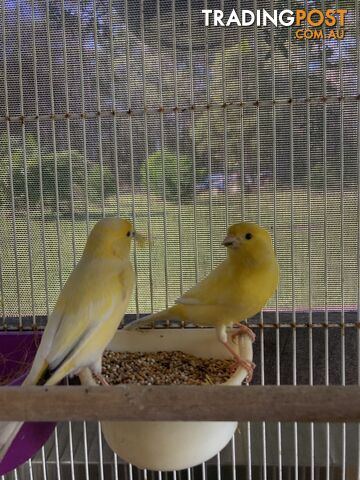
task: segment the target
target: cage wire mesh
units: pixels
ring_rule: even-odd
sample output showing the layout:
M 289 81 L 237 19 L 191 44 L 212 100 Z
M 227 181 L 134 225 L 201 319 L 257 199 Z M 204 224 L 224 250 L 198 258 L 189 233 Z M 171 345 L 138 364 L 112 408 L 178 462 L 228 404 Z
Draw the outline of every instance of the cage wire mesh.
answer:
M 255 384 L 358 384 L 360 380 L 359 293 L 360 257 L 359 253 L 360 77 L 360 9 L 358 1 L 257 0 L 227 2 L 172 0 L 1 0 L 0 121 L 0 206 L 1 212 L 0 287 L 3 330 L 43 326 L 65 280 L 80 257 L 88 231 L 101 216 L 119 215 L 133 219 L 137 229 L 148 233 L 154 241 L 143 251 L 134 250 L 134 263 L 137 273 L 136 293 L 128 308 L 131 315 L 162 309 L 216 266 L 226 255 L 219 245 L 228 224 L 244 219 L 260 223 L 272 231 L 281 273 L 279 291 L 259 316 L 249 322 L 257 334 Z M 221 479 L 359 479 L 359 425 L 269 424 L 243 424 L 230 445 L 213 460 L 187 471 L 168 473 L 140 471 L 117 458 L 103 443 L 99 427 L 91 423 L 60 424 L 53 437 L 36 457 L 5 478 Z M 205 28 L 201 9 L 221 8 L 228 13 L 233 9 L 336 8 L 348 8 L 344 40 L 296 41 L 293 27 Z

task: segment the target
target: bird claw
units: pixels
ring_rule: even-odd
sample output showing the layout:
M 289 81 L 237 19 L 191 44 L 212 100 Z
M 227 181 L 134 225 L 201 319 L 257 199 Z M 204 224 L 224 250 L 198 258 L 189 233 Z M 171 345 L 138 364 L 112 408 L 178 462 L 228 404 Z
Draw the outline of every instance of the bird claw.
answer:
M 93 374 L 100 383 L 101 385 L 109 387 L 110 385 L 103 376 L 104 375 L 102 375 L 98 373 L 93 372 Z
M 248 360 L 242 359 L 240 357 L 236 357 L 235 361 L 234 362 L 230 367 L 230 368 L 233 374 L 239 367 L 243 368 L 248 372 L 246 378 L 246 380 L 249 384 L 252 380 L 253 376 L 253 372 L 256 366 L 257 365 L 253 362 Z
M 232 341 L 234 342 L 234 339 L 238 336 L 243 335 L 248 335 L 253 344 L 255 342 L 256 336 L 254 332 L 248 327 L 245 325 L 240 325 L 237 327 L 237 331 L 232 333 L 231 336 Z

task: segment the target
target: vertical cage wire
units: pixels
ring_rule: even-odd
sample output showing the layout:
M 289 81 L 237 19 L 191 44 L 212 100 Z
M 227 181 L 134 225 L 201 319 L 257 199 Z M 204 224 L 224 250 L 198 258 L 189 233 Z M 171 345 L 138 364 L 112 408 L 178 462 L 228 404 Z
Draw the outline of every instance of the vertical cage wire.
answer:
M 99 468 L 100 478 L 101 480 L 105 480 L 104 473 L 103 451 L 102 435 L 101 430 L 101 426 L 100 422 L 97 422 L 97 434 L 98 438 L 99 456 Z
M 33 478 L 32 462 L 30 458 L 28 461 L 29 472 L 29 476 L 30 480 L 33 480 L 34 476 Z
M 308 304 L 309 326 L 308 340 L 309 356 L 309 384 L 313 386 L 313 332 L 312 325 L 313 321 L 312 310 L 312 245 L 311 241 L 312 209 L 311 169 L 311 134 L 310 129 L 311 107 L 308 102 L 306 105 L 306 145 L 307 179 L 307 245 L 308 267 Z M 314 424 L 310 422 L 310 470 L 311 480 L 314 480 L 315 476 L 315 464 L 314 466 L 315 455 Z M 309 46 L 306 42 L 305 52 L 306 72 L 306 98 L 309 98 L 310 94 L 309 75 L 309 61 L 310 57 L 309 52 Z M 309 6 L 306 2 L 306 12 L 309 12 Z M 308 29 L 308 23 L 306 20 L 306 26 Z
M 61 236 L 59 200 L 58 166 L 57 155 L 56 134 L 55 113 L 54 84 L 52 55 L 51 42 L 50 21 L 49 0 L 46 0 L 46 28 L 48 53 L 49 71 L 49 83 L 52 120 L 51 121 L 52 143 L 54 158 L 54 177 L 55 187 L 56 209 L 56 226 L 58 247 L 57 251 L 58 255 L 59 280 L 60 289 L 62 288 L 63 282 L 62 283 L 63 274 L 61 248 Z
M 78 22 L 77 26 L 78 30 L 78 37 L 79 59 L 80 81 L 80 86 L 81 108 L 82 112 L 85 112 L 85 99 L 84 76 L 83 46 L 82 32 L 81 13 L 81 4 L 80 0 L 77 0 L 77 8 Z M 84 157 L 84 186 L 85 208 L 86 230 L 86 234 L 89 235 L 89 194 L 88 181 L 87 158 L 87 147 L 86 128 L 86 124 L 85 115 L 83 115 L 81 120 L 82 128 L 82 137 Z
M 224 137 L 224 172 L 225 200 L 225 226 L 227 229 L 229 222 L 229 206 L 228 193 L 229 189 L 228 166 L 228 142 L 227 138 L 228 120 L 228 112 L 226 108 L 224 108 L 223 111 Z M 223 28 L 221 32 L 222 64 L 222 97 L 224 105 L 226 104 L 227 100 L 227 96 L 226 81 L 227 83 L 226 74 L 225 47 L 225 32 Z M 220 6 L 223 11 L 225 6 L 224 0 L 221 0 Z
M 73 168 L 71 150 L 70 125 L 69 116 L 66 120 L 66 128 L 67 144 L 69 159 L 69 171 L 70 193 L 71 218 L 72 236 L 73 265 L 74 269 L 76 265 L 76 247 L 75 232 L 74 203 L 73 180 Z M 68 115 L 70 110 L 69 99 L 68 72 L 67 67 L 68 62 L 67 49 L 67 44 L 65 24 L 65 13 L 64 0 L 61 0 L 61 12 L 62 34 L 63 51 L 65 95 L 65 106 L 66 112 Z M 72 480 L 75 480 L 73 448 L 72 422 L 68 422 L 69 451 L 70 455 L 70 460 L 71 476 Z M 59 282 L 63 282 L 61 278 Z
M 143 115 L 144 123 L 144 131 L 145 155 L 148 160 L 149 154 L 148 122 L 147 107 L 147 97 L 145 59 L 145 38 L 144 23 L 145 25 L 144 16 L 144 0 L 140 0 L 140 18 L 141 40 L 141 50 L 142 56 L 141 61 L 142 71 L 142 82 L 143 86 L 142 91 L 143 97 L 144 117 Z M 150 308 L 152 314 L 154 310 L 153 274 L 153 258 L 152 240 L 151 242 L 152 234 L 151 209 L 150 180 L 149 166 L 147 160 L 145 165 L 146 171 L 146 189 L 147 211 L 147 233 L 150 240 L 148 243 L 149 245 L 149 269 L 150 291 Z
M 118 480 L 119 479 L 118 472 L 118 458 L 116 453 L 114 453 L 114 476 L 115 480 Z
M 291 286 L 292 308 L 292 323 L 296 326 L 295 295 L 295 281 L 294 260 L 295 256 L 294 233 L 294 140 L 293 136 L 294 122 L 294 117 L 293 104 L 292 100 L 293 96 L 292 59 L 292 45 L 291 41 L 292 29 L 290 26 L 288 36 L 289 46 L 288 59 L 289 81 L 289 97 L 291 101 L 289 106 L 290 126 L 289 138 L 290 150 L 290 210 L 290 237 L 291 273 Z M 296 346 L 297 342 L 296 333 L 296 328 L 292 328 L 292 356 L 293 366 L 292 370 L 293 380 L 293 384 L 296 385 L 297 381 L 296 375 L 297 369 Z M 294 470 L 295 480 L 298 480 L 299 465 L 298 458 L 298 426 L 296 422 L 294 424 Z M 291 0 L 289 0 L 288 7 L 291 8 Z
M 124 5 L 125 27 L 126 49 L 125 48 L 126 54 L 127 94 L 127 102 L 128 112 L 131 112 L 131 86 L 130 65 L 129 33 L 128 20 L 128 2 L 129 1 L 125 0 Z M 129 115 L 129 129 L 130 151 L 131 180 L 132 192 L 132 213 L 133 223 L 136 229 L 136 218 L 135 199 L 135 195 L 134 166 L 133 136 L 133 122 L 131 113 Z M 139 316 L 138 291 L 138 283 L 137 276 L 136 274 L 135 289 L 136 315 Z M 136 250 L 136 243 L 135 241 L 134 250 L 134 263 L 135 275 L 138 270 Z
M 260 122 L 259 99 L 260 94 L 259 87 L 259 79 L 258 62 L 259 56 L 257 27 L 254 23 L 254 51 L 255 55 L 254 64 L 255 96 L 256 100 L 255 112 L 256 130 L 256 177 L 257 175 L 256 184 L 257 196 L 256 200 L 257 204 L 257 221 L 261 226 L 261 205 L 260 182 L 261 160 L 261 135 Z M 265 385 L 266 380 L 265 377 L 265 351 L 264 322 L 263 313 L 261 310 L 260 315 L 260 367 L 261 385 Z M 267 469 L 268 465 L 267 456 L 267 429 L 266 422 L 262 422 L 261 426 L 262 432 L 262 476 L 264 480 L 267 480 Z M 254 0 L 254 9 L 256 10 L 258 5 L 257 0 Z
M 345 321 L 344 283 L 344 213 L 344 203 L 343 199 L 344 191 L 344 106 L 342 97 L 344 92 L 343 81 L 342 46 L 340 40 L 338 41 L 339 55 L 339 68 L 340 90 L 341 99 L 340 100 L 340 163 L 341 167 L 340 172 L 340 248 L 341 252 L 340 263 L 340 272 L 341 278 L 340 282 L 341 294 L 341 322 L 342 326 L 341 335 L 341 384 L 345 386 L 345 366 L 346 362 L 345 358 L 345 331 L 344 327 Z M 344 422 L 342 425 L 342 480 L 346 480 L 346 453 L 347 449 L 346 442 L 346 425 Z M 337 6 L 339 6 L 339 2 L 337 1 Z
M 96 103 L 98 115 L 98 119 L 97 126 L 98 130 L 99 152 L 100 178 L 101 190 L 101 203 L 102 215 L 105 216 L 105 205 L 104 182 L 104 172 L 103 149 L 102 119 L 100 115 L 101 109 L 100 87 L 99 80 L 100 77 L 99 72 L 99 49 L 98 42 L 97 19 L 97 13 L 96 0 L 93 0 L 92 11 L 93 9 L 93 26 L 94 44 L 95 64 L 95 68 L 96 76 L 95 74 L 96 86 Z
M 166 193 L 165 170 L 165 157 L 164 122 L 163 95 L 163 81 L 162 77 L 163 73 L 161 53 L 161 29 L 160 31 L 161 21 L 160 0 L 156 0 L 156 36 L 157 50 L 159 73 L 159 77 L 158 81 L 159 91 L 160 115 L 160 140 L 161 162 L 161 166 L 163 174 L 162 190 L 163 198 L 163 224 L 164 246 L 164 266 L 165 288 L 165 306 L 168 307 L 169 303 L 168 281 L 169 277 L 168 268 L 168 259 L 167 236 L 168 231 L 167 226 L 167 202 Z
M 202 463 L 201 468 L 202 478 L 201 476 L 202 480 L 206 480 L 207 476 L 206 478 L 206 464 L 204 463 Z
M 72 480 L 75 480 L 74 460 L 74 447 L 72 429 L 72 422 L 68 422 L 68 430 L 69 444 L 70 460 L 71 476 Z
M 69 172 L 70 194 L 71 221 L 72 235 L 73 264 L 74 268 L 76 265 L 76 248 L 74 206 L 73 175 L 72 150 L 71 143 L 70 124 L 69 111 L 70 113 L 69 94 L 68 69 L 67 40 L 66 35 L 65 10 L 64 0 L 61 0 L 61 14 L 62 34 L 63 52 L 64 74 L 65 107 L 66 113 L 66 137 L 69 160 Z
M 217 472 L 217 479 L 220 480 L 221 480 L 221 464 L 220 451 L 216 456 Z
M 277 166 L 276 162 L 277 156 L 276 109 L 275 103 L 273 103 L 272 110 L 272 136 L 273 176 L 274 181 L 273 194 L 273 209 L 274 213 L 273 224 L 273 237 L 275 254 L 277 251 Z M 280 349 L 280 321 L 278 305 L 278 291 L 276 291 L 275 296 L 276 326 L 276 384 L 281 385 L 281 372 Z M 273 101 L 275 100 L 276 96 L 275 73 L 275 49 L 274 26 L 271 24 L 270 36 L 271 34 L 271 64 L 272 76 L 271 80 L 272 84 L 272 89 L 271 93 Z M 281 422 L 277 422 L 277 429 L 278 461 L 278 476 L 279 480 L 282 480 L 283 476 L 282 453 L 282 431 Z M 274 2 L 271 0 L 270 4 L 272 11 L 274 8 Z
M 177 211 L 178 219 L 178 229 L 179 255 L 180 268 L 179 275 L 179 287 L 180 295 L 183 295 L 183 263 L 182 246 L 183 242 L 182 229 L 182 212 L 181 203 L 182 199 L 181 184 L 180 157 L 179 119 L 178 104 L 179 103 L 178 94 L 177 62 L 177 51 L 176 44 L 177 40 L 176 31 L 176 17 L 175 0 L 172 0 L 171 4 L 172 42 L 174 89 L 174 96 L 175 110 L 174 114 L 175 118 L 176 144 L 175 148 L 176 154 L 177 189 L 178 205 Z
M 59 449 L 58 429 L 58 428 L 56 425 L 54 433 L 55 453 L 56 461 L 56 467 L 57 479 L 60 480 L 62 479 L 61 470 L 60 458 Z
M 115 81 L 115 73 L 114 50 L 114 45 L 113 16 L 113 0 L 109 0 L 109 27 L 110 45 L 109 43 L 110 51 L 111 73 L 111 104 L 113 120 L 114 149 L 115 180 L 116 186 L 116 207 L 117 215 L 120 216 L 120 196 L 119 173 L 118 141 L 117 129 L 116 106 Z
M 89 465 L 88 446 L 87 426 L 86 421 L 82 422 L 83 432 L 83 444 L 84 456 L 84 460 L 85 480 L 89 480 L 90 476 L 89 475 Z
M 245 162 L 244 143 L 244 134 L 243 121 L 244 111 L 241 107 L 239 112 L 240 118 L 239 126 L 240 128 L 240 172 L 241 178 L 240 182 L 241 194 L 241 221 L 245 221 L 245 190 L 244 167 Z M 243 95 L 243 85 L 242 70 L 243 66 L 242 59 L 242 40 L 241 29 L 238 29 L 238 34 L 237 38 L 238 44 L 239 78 L 239 98 L 241 106 L 244 100 Z M 237 0 L 237 9 L 240 10 L 241 6 L 240 0 Z
M 357 208 L 357 269 L 358 274 L 357 289 L 357 322 L 360 323 L 360 184 L 358 184 L 358 195 L 357 199 L 358 203 Z M 357 2 L 355 13 L 355 17 L 357 40 L 356 50 L 357 70 L 357 91 L 360 92 L 360 4 Z M 358 102 L 357 115 L 358 115 L 357 132 L 357 147 L 358 179 L 360 179 L 360 102 Z M 360 386 L 360 329 L 357 329 L 357 373 L 358 375 L 357 382 Z M 360 449 L 359 447 L 357 458 L 357 477 L 360 478 Z M 360 448 L 360 424 L 358 424 L 358 430 L 357 443 Z
M 240 125 L 240 157 L 241 179 L 241 221 L 245 221 L 246 217 L 245 202 L 245 159 L 244 136 L 243 119 L 244 121 L 244 109 L 240 108 L 240 114 L 241 118 Z M 252 439 L 251 422 L 246 422 L 246 444 L 247 454 L 246 458 L 247 466 L 247 480 L 252 480 L 253 477 L 252 472 L 252 454 L 251 445 Z M 238 50 L 239 70 L 239 93 L 240 103 L 242 104 L 244 99 L 243 96 L 243 77 L 242 48 L 241 50 L 242 40 L 241 29 L 238 29 L 238 38 L 239 46 Z M 241 6 L 240 0 L 236 3 L 239 11 Z
M 26 137 L 25 130 L 25 124 L 22 122 L 21 128 L 23 151 L 23 159 L 24 177 L 25 181 L 24 184 L 26 208 L 26 219 L 27 245 L 29 264 L 30 287 L 31 305 L 31 310 L 33 322 L 35 326 L 35 306 L 33 276 L 33 267 L 31 234 L 30 219 L 29 196 L 28 180 L 27 159 Z M 19 99 L 21 116 L 24 116 L 23 80 L 22 63 L 22 44 L 19 12 L 20 4 L 18 1 L 16 4 L 17 30 L 18 53 L 19 71 L 19 81 L 20 97 Z
M 231 440 L 231 456 L 232 474 L 232 480 L 236 480 L 237 479 L 236 468 L 236 445 L 235 434 L 234 434 Z
M 1 305 L 2 323 L 3 329 L 6 325 L 5 324 L 5 320 L 6 316 L 5 316 L 4 291 L 3 283 L 2 258 L 1 253 L 0 254 L 0 287 Z M 0 247 L 2 246 L 0 243 Z
M 197 180 L 196 155 L 195 120 L 195 114 L 193 106 L 194 106 L 194 83 L 193 60 L 192 26 L 192 17 L 191 0 L 187 0 L 188 28 L 188 38 L 189 60 L 189 72 L 190 94 L 190 102 L 191 110 L 190 108 L 191 124 L 191 151 L 193 174 L 192 178 L 193 186 L 193 218 L 195 227 L 193 235 L 194 241 L 194 252 L 195 274 L 195 282 L 197 283 L 199 279 L 199 264 L 198 251 L 197 218 L 197 201 L 196 180 Z
M 19 328 L 22 328 L 22 317 L 21 302 L 19 282 L 18 250 L 17 243 L 16 213 L 15 208 L 14 191 L 12 167 L 12 159 L 11 138 L 10 123 L 6 122 L 6 131 L 9 160 L 9 179 L 11 195 L 11 209 L 12 217 L 13 239 L 13 246 L 15 261 L 16 284 L 17 300 L 17 306 L 19 322 Z M 6 36 L 6 16 L 5 5 L 3 1 L 2 6 L 2 18 L 3 22 L 2 29 L 3 33 L 2 37 L 3 49 L 3 58 L 4 80 L 4 90 L 5 112 L 6 116 L 10 116 L 7 76 L 8 78 L 6 47 L 7 43 Z
M 207 114 L 207 154 L 208 158 L 209 192 L 209 206 L 208 204 L 209 212 L 209 219 L 213 218 L 213 203 L 212 174 L 212 162 L 211 139 L 211 118 L 210 109 L 208 109 Z M 209 50 L 209 39 L 208 32 L 205 28 L 205 59 L 206 81 L 206 100 L 208 106 L 211 102 L 210 93 L 210 87 Z M 210 269 L 213 270 L 213 229 L 212 225 L 211 220 L 209 222 L 209 236 L 210 258 Z M 204 0 L 204 9 L 208 9 L 208 1 Z
M 33 69 L 34 79 L 34 93 L 36 121 L 36 137 L 38 145 L 39 171 L 39 187 L 40 201 L 41 223 L 41 236 L 43 256 L 44 280 L 45 296 L 46 314 L 48 317 L 50 313 L 49 300 L 49 290 L 48 267 L 46 241 L 45 226 L 45 208 L 44 203 L 43 180 L 43 175 L 42 160 L 40 127 L 39 114 L 38 82 L 37 79 L 38 74 L 37 63 L 37 53 L 36 30 L 35 21 L 34 0 L 32 0 L 31 5 L 32 38 Z M 46 471 L 43 476 L 46 480 Z
M 129 464 L 128 472 L 128 476 L 129 480 L 133 480 L 133 468 L 131 464 Z
M 76 8 L 77 8 L 78 21 L 77 25 L 79 54 L 80 86 L 80 90 L 81 106 L 82 112 L 85 112 L 85 99 L 84 76 L 83 46 L 81 15 L 81 5 L 80 0 L 77 0 Z M 85 116 L 83 116 L 81 121 L 82 131 L 82 141 L 84 156 L 84 181 L 85 213 L 86 234 L 88 235 L 90 230 L 89 223 L 90 223 L 89 212 L 89 194 L 88 181 L 87 158 L 87 152 L 86 123 Z M 84 457 L 85 480 L 89 480 L 89 466 L 88 447 L 87 426 L 86 421 L 82 422 L 83 436 L 82 434 Z
M 329 331 L 328 327 L 329 323 L 328 308 L 327 296 L 328 288 L 328 253 L 327 230 L 327 209 L 328 211 L 327 198 L 328 193 L 327 186 L 327 117 L 327 106 L 324 102 L 323 109 L 323 114 L 322 118 L 323 124 L 323 146 L 324 172 L 324 179 L 323 183 L 324 187 L 324 231 L 323 235 L 324 241 L 324 283 L 325 287 L 324 306 L 324 315 L 325 329 L 324 333 L 325 363 L 325 385 L 329 385 Z M 330 480 L 330 424 L 326 422 L 326 480 Z M 323 66 L 322 91 L 324 98 L 327 94 L 326 75 L 327 70 L 326 59 L 326 50 L 323 48 L 322 61 Z M 322 0 L 322 8 L 325 8 L 325 0 Z
M 42 471 L 43 479 L 46 480 L 47 480 L 47 473 L 46 462 L 45 451 L 45 447 L 42 447 L 41 450 L 41 457 Z

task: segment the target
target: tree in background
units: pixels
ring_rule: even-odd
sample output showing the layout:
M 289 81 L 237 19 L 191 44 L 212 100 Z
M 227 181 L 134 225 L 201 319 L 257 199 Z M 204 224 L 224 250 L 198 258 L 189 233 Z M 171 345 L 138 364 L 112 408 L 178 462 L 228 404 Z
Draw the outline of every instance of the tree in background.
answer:
M 9 139 L 7 133 L 0 136 L 0 206 L 7 208 L 11 208 L 12 200 L 13 200 L 16 208 L 26 208 L 26 189 L 28 192 L 28 197 L 31 202 L 36 194 L 36 187 L 34 190 L 34 180 L 32 176 L 32 169 L 38 165 L 38 148 L 36 140 L 31 134 L 26 135 L 24 145 L 22 137 L 12 136 Z M 27 181 L 27 190 L 26 187 L 26 179 Z
M 63 151 L 56 154 L 47 154 L 42 157 L 42 178 L 43 190 L 45 201 L 45 206 L 55 212 L 57 208 L 57 196 L 56 192 L 58 192 L 59 209 L 62 213 L 67 214 L 71 213 L 73 204 L 75 212 L 83 210 L 86 199 L 86 192 L 85 177 L 86 173 L 84 156 L 80 151 L 72 150 L 71 152 Z M 113 188 L 115 181 L 112 173 L 109 167 L 103 165 L 103 174 L 101 177 L 101 172 L 100 165 L 93 162 L 88 162 L 87 166 L 88 192 L 88 200 L 90 203 L 101 204 L 102 194 L 105 199 L 114 193 Z M 70 176 L 73 178 L 70 183 Z
M 199 22 L 200 1 L 191 2 L 191 10 L 182 2 L 148 2 L 144 14 L 145 24 L 143 45 L 139 1 L 128 2 L 128 30 L 123 2 L 114 2 L 112 14 L 112 31 L 109 22 L 109 1 L 103 0 L 64 1 L 64 13 L 61 2 L 34 0 L 34 29 L 31 20 L 31 2 L 6 2 L 5 28 L 7 76 L 4 80 L 4 65 L 0 62 L 0 82 L 8 81 L 8 97 L 5 102 L 4 89 L 0 87 L 0 108 L 4 116 L 6 103 L 12 116 L 20 115 L 20 96 L 23 92 L 23 108 L 25 116 L 35 115 L 35 55 L 39 114 L 65 114 L 67 97 L 70 114 L 90 114 L 85 123 L 85 140 L 81 119 L 70 121 L 70 128 L 64 118 L 54 121 L 55 135 L 50 120 L 41 122 L 41 152 L 45 157 L 55 149 L 59 152 L 73 151 L 85 156 L 84 144 L 86 140 L 86 160 L 89 164 L 104 164 L 104 176 L 114 181 L 112 191 L 118 182 L 122 191 L 131 190 L 132 180 L 137 190 L 142 184 L 142 167 L 147 155 L 162 149 L 174 153 L 179 147 L 180 155 L 192 155 L 192 145 L 189 139 L 195 137 L 197 181 L 208 174 L 207 165 L 211 162 L 212 173 L 223 173 L 226 163 L 229 174 L 238 175 L 241 170 L 253 179 L 258 176 L 258 158 L 262 171 L 271 175 L 275 161 L 279 174 L 276 178 L 285 186 L 290 186 L 289 98 L 305 100 L 308 84 L 311 97 L 322 97 L 323 60 L 326 59 L 325 83 L 327 96 L 356 95 L 356 49 L 355 26 L 350 28 L 341 44 L 343 92 L 340 92 L 339 42 L 301 42 L 293 40 L 289 28 L 249 28 L 205 29 Z M 311 105 L 309 120 L 305 103 L 294 104 L 293 136 L 294 140 L 294 184 L 303 185 L 310 174 L 320 181 L 323 173 L 323 117 L 321 104 Z M 339 178 L 339 151 L 340 110 L 329 106 L 327 158 L 335 179 Z M 356 132 L 345 130 L 345 181 L 351 184 L 355 177 L 350 173 L 356 162 Z M 273 90 L 276 98 L 286 102 L 276 107 L 275 139 L 272 130 L 273 115 L 272 104 Z M 307 164 L 307 128 L 310 132 L 311 173 Z M 12 135 L 21 138 L 21 123 L 16 121 L 12 123 Z M 36 122 L 26 121 L 26 132 L 36 135 Z M 18 47 L 21 42 L 21 50 L 22 92 L 19 80 L 20 72 Z M 253 0 L 243 0 L 241 8 L 253 8 Z M 303 0 L 292 0 L 292 8 L 303 7 Z M 47 34 L 47 5 L 49 6 L 50 39 Z M 157 4 L 160 8 L 161 23 L 160 36 L 158 27 Z M 283 9 L 282 0 L 274 0 L 274 8 Z M 192 22 L 191 55 L 189 37 L 189 18 Z M 276 138 L 276 159 L 272 159 L 272 147 Z M 63 27 L 66 32 L 66 58 L 63 42 Z M 52 62 L 52 92 L 49 71 L 50 58 Z M 205 34 L 210 48 L 206 51 L 204 44 Z M 345 120 L 352 115 L 345 107 Z M 330 0 L 328 8 L 336 6 L 335 0 Z M 191 112 L 195 119 L 195 129 L 193 133 Z M 237 106 L 241 99 L 247 104 L 243 107 Z M 145 132 L 145 105 L 147 118 L 147 132 Z M 173 4 L 176 12 L 174 23 L 172 17 Z M 65 63 L 67 68 L 67 82 L 65 82 Z M 223 103 L 234 104 L 224 109 Z M 32 36 L 35 40 L 36 52 L 33 48 Z M 274 59 L 270 58 L 274 44 Z M 116 116 L 111 115 L 112 110 L 118 111 Z M 20 28 L 13 28 L 20 22 Z
M 146 163 L 143 164 L 141 170 L 142 181 L 144 186 L 149 184 L 151 192 L 163 199 L 165 189 L 165 200 L 173 202 L 177 202 L 181 201 L 185 202 L 191 200 L 194 192 L 192 177 L 192 159 L 185 155 L 180 155 L 178 159 L 176 154 L 166 150 L 162 152 L 158 151 L 149 156 Z
M 196 116 L 196 146 L 198 157 L 206 164 L 210 150 L 212 173 L 224 172 L 225 158 L 229 174 L 239 174 L 242 170 L 247 178 L 256 180 L 260 174 L 273 175 L 274 162 L 277 168 L 277 181 L 287 188 L 291 183 L 291 170 L 290 163 L 291 153 L 290 130 L 293 138 L 293 179 L 295 186 L 304 186 L 310 178 L 313 187 L 322 186 L 324 177 L 324 156 L 323 152 L 324 124 L 324 107 L 319 101 L 323 96 L 323 79 L 326 86 L 326 95 L 336 97 L 343 95 L 356 95 L 356 42 L 354 28 L 347 30 L 346 37 L 341 43 L 341 73 L 339 67 L 340 52 L 338 40 L 305 42 L 294 40 L 292 30 L 282 27 L 274 29 L 256 27 L 256 38 L 253 28 L 241 29 L 241 38 L 236 42 L 225 42 L 225 49 L 213 49 L 209 56 L 208 85 L 210 109 Z M 329 175 L 328 182 L 338 187 L 340 180 L 340 145 L 341 109 L 339 103 L 327 106 L 327 145 L 326 158 Z M 344 132 L 344 183 L 349 186 L 356 184 L 356 175 L 350 173 L 357 170 L 356 138 L 355 125 L 351 123 L 351 108 L 355 116 L 356 105 L 343 108 L 343 116 L 347 127 Z M 284 100 L 273 109 L 272 99 Z M 319 100 L 313 104 L 305 101 L 309 96 Z M 273 158 L 273 145 L 276 140 L 276 159 Z M 290 108 L 293 112 L 293 122 L 290 126 Z M 310 172 L 308 162 L 308 152 L 310 152 Z M 227 29 L 226 34 L 231 36 L 231 30 Z M 272 42 L 274 47 L 274 55 L 272 59 Z M 275 125 L 275 137 L 273 133 L 273 121 Z M 327 64 L 324 70 L 324 58 Z M 228 108 L 221 108 L 226 103 Z
M 22 138 L 15 136 L 10 137 L 10 148 L 7 134 L 3 134 L 0 138 L 0 206 L 6 209 L 11 208 L 12 198 L 17 209 L 26 209 L 26 182 L 28 194 L 29 207 L 33 208 L 39 206 L 41 199 L 41 184 L 45 208 L 53 213 L 57 211 L 57 205 L 61 213 L 70 214 L 74 207 L 74 212 L 83 210 L 86 198 L 85 172 L 85 160 L 83 154 L 76 150 L 64 151 L 43 154 L 39 158 L 39 149 L 35 137 L 29 133 L 25 138 L 25 149 Z M 99 203 L 103 195 L 105 199 L 114 194 L 115 179 L 110 168 L 104 164 L 102 172 L 99 164 L 92 162 L 88 162 L 87 167 L 88 189 L 88 201 L 95 203 Z

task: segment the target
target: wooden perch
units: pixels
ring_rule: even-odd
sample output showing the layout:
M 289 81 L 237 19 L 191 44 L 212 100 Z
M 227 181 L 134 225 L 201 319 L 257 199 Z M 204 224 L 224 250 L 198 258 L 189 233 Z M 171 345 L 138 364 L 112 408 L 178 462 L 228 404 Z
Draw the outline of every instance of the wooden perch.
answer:
M 316 422 L 360 422 L 360 387 L 354 386 L 258 386 L 242 387 L 213 385 L 205 386 L 150 386 L 123 385 L 114 387 L 59 386 L 51 387 L 0 387 L 0 420 L 50 421 L 81 420 L 140 420 L 144 421 L 185 420 L 249 421 Z

